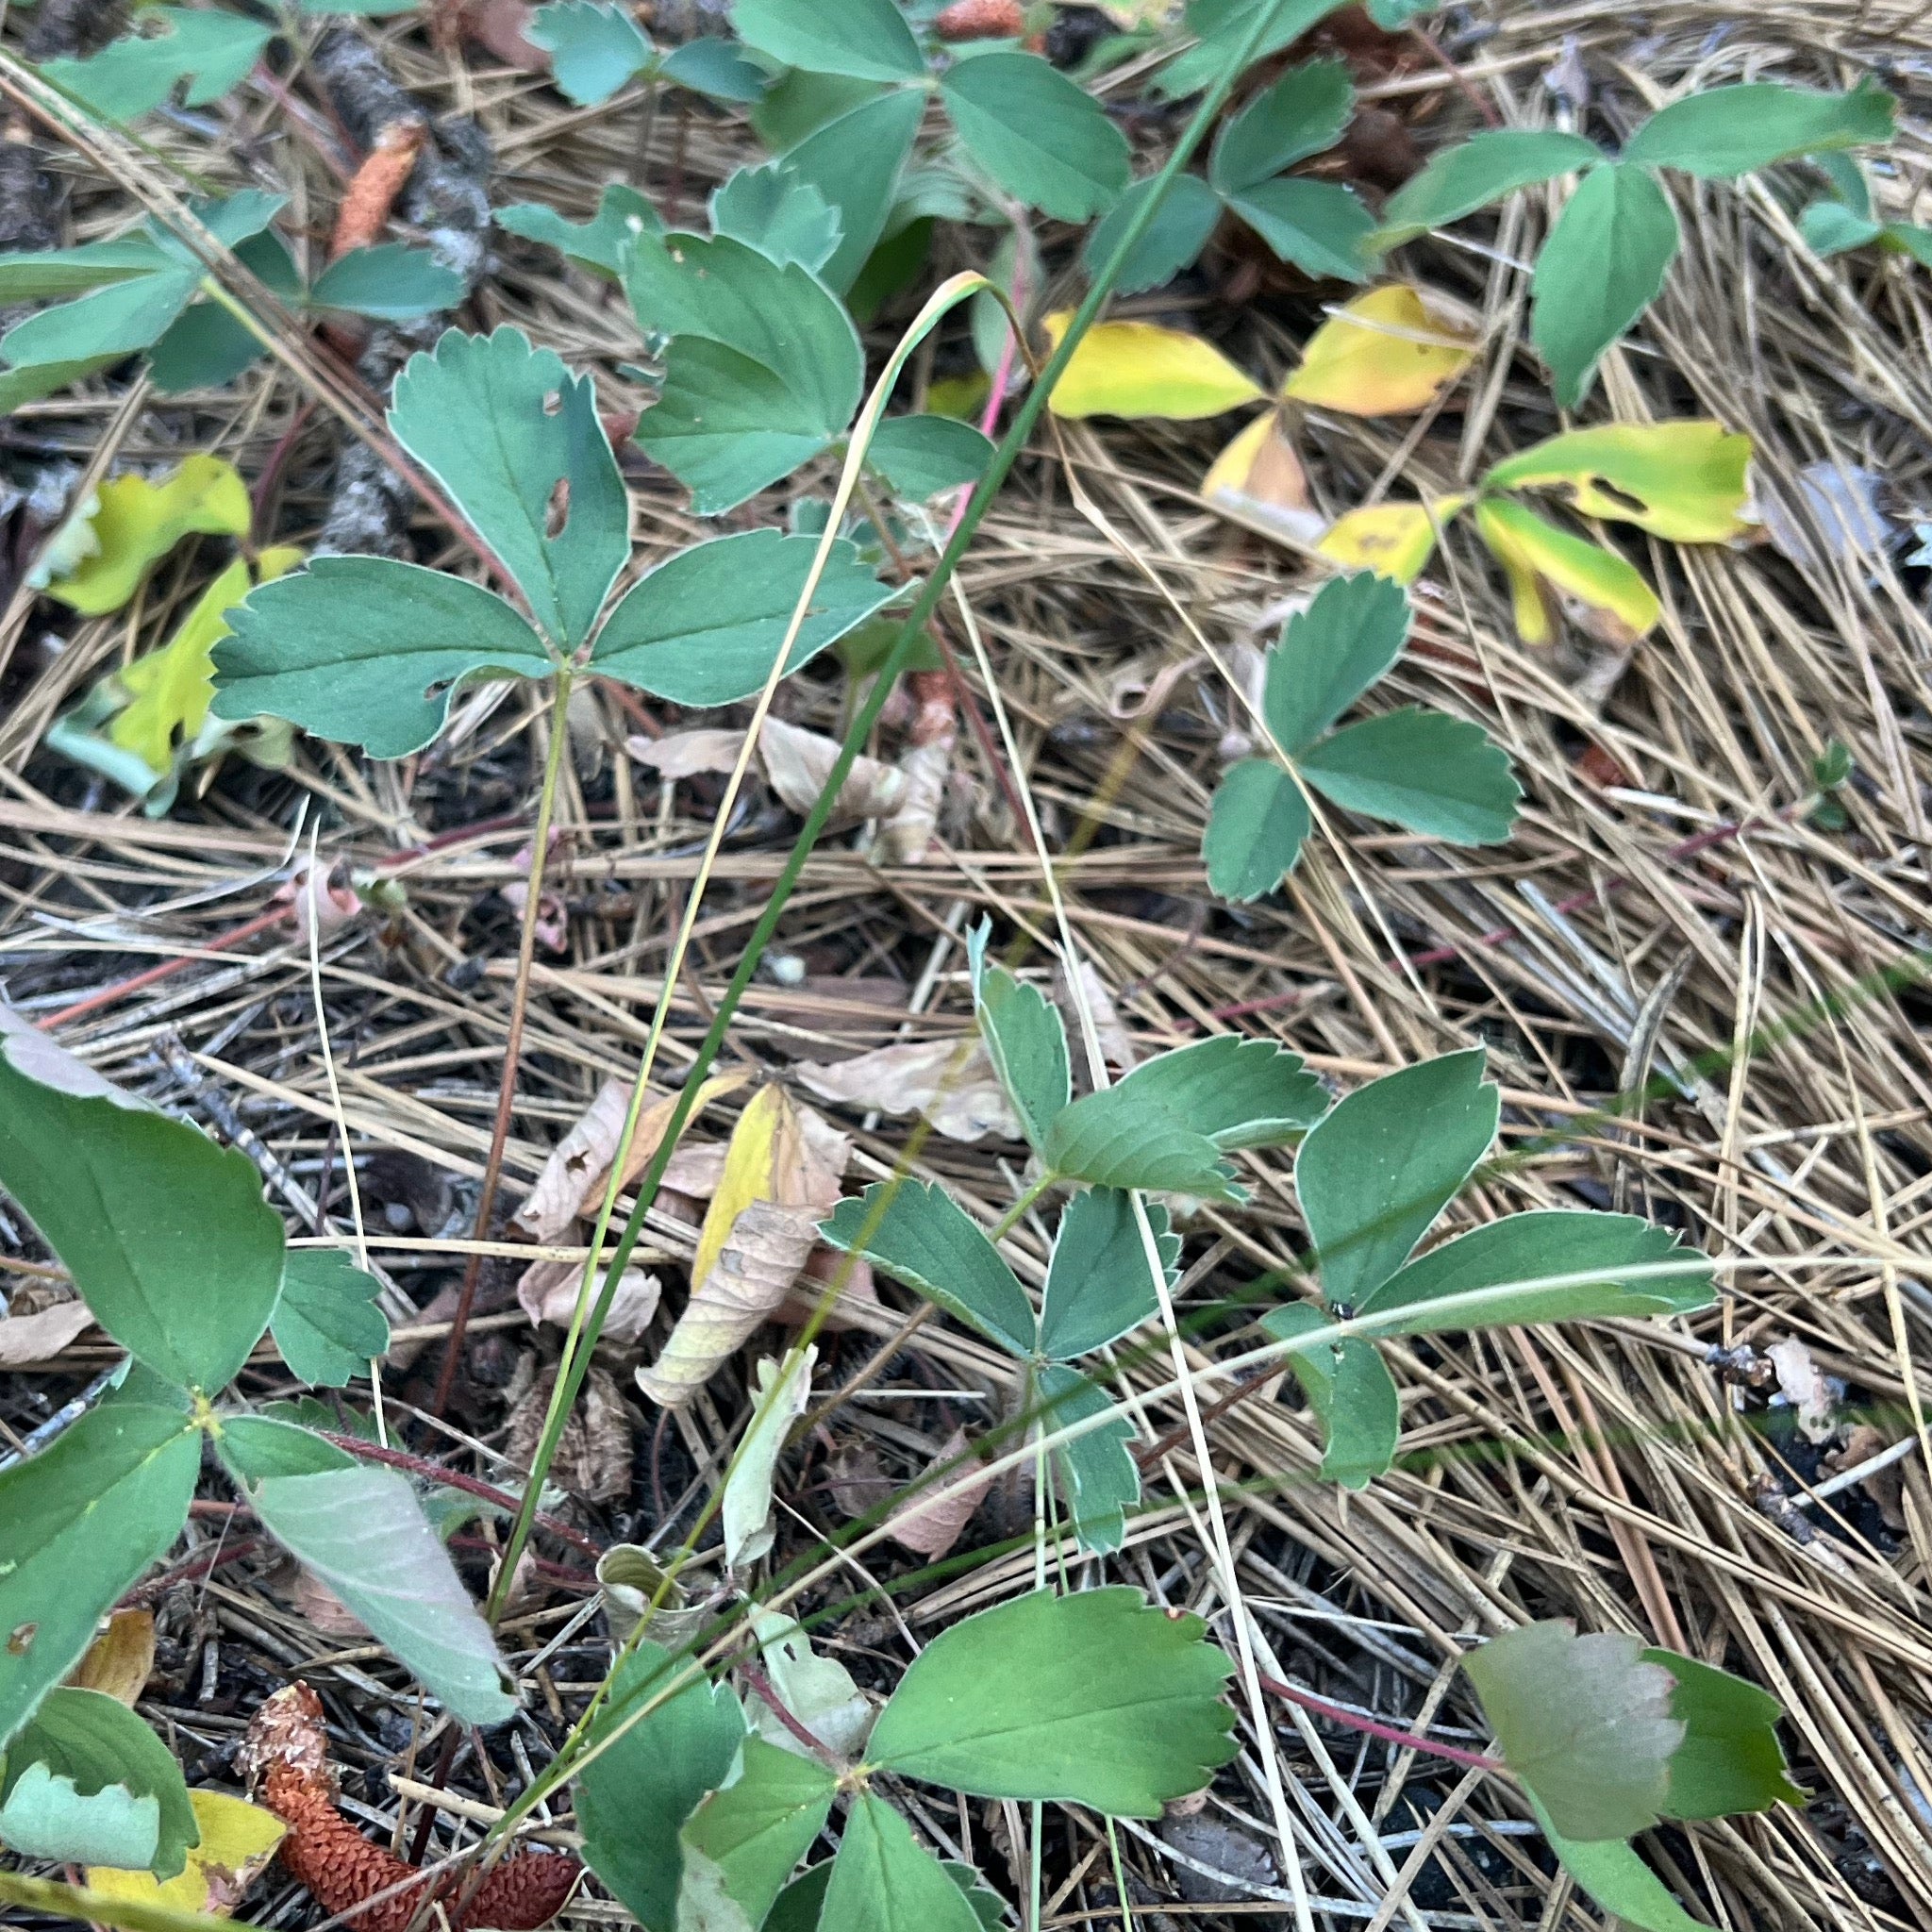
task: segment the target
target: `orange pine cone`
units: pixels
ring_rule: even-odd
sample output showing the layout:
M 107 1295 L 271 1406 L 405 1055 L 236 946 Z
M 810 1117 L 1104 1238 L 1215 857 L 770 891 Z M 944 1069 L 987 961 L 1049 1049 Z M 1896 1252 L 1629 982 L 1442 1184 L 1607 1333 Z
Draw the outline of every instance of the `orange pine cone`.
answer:
M 934 32 L 944 42 L 960 42 L 991 38 L 1018 38 L 1024 33 L 1024 25 L 1020 0 L 956 0 L 934 19 Z

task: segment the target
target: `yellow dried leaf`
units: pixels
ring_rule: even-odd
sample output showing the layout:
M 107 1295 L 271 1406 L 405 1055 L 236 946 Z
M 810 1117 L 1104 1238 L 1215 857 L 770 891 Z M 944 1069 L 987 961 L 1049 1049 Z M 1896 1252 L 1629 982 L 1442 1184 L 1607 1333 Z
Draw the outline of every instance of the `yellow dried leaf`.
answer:
M 132 597 L 145 571 L 190 533 L 245 536 L 253 511 L 246 489 L 233 465 L 208 455 L 191 456 L 158 484 L 132 475 L 102 483 L 92 529 L 97 548 L 69 574 L 48 585 L 47 593 L 85 615 L 100 615 L 119 608 Z
M 1140 322 L 1098 323 L 1085 334 L 1053 391 L 1048 407 L 1064 419 L 1096 415 L 1188 421 L 1211 417 L 1259 398 L 1264 391 L 1213 345 L 1197 336 Z M 1057 348 L 1072 313 L 1059 311 L 1045 318 L 1042 326 Z
M 730 1141 L 723 1177 L 708 1208 L 692 1262 L 691 1296 L 655 1366 L 637 1372 L 639 1388 L 661 1406 L 674 1408 L 689 1402 L 724 1359 L 783 1303 L 817 1240 L 817 1224 L 836 1202 L 850 1149 L 849 1140 L 776 1086 L 767 1086 L 747 1104 Z
M 1567 491 L 1566 500 L 1581 514 L 1632 523 L 1661 538 L 1681 542 L 1723 542 L 1750 527 L 1743 516 L 1753 446 L 1749 436 L 1727 432 L 1717 422 L 1700 421 L 1604 425 L 1559 435 L 1496 465 L 1483 480 L 1488 490 L 1557 487 Z
M 200 1830 L 200 1843 L 188 1852 L 185 1869 L 174 1878 L 160 1883 L 150 1873 L 92 1866 L 86 1872 L 89 1888 L 126 1903 L 228 1917 L 273 1857 L 287 1829 L 273 1813 L 241 1799 L 207 1790 L 194 1790 L 188 1794 Z
M 1554 642 L 1558 610 L 1589 634 L 1607 643 L 1628 647 L 1649 632 L 1662 613 L 1656 593 L 1632 565 L 1612 552 L 1553 526 L 1517 504 L 1505 500 L 1486 500 L 1476 507 L 1477 530 L 1503 568 L 1510 585 L 1516 628 L 1524 643 L 1541 647 Z
M 1279 410 L 1272 408 L 1245 426 L 1219 455 L 1201 483 L 1201 496 L 1209 507 L 1248 526 L 1305 546 L 1314 542 L 1324 526 L 1320 514 L 1312 508 L 1305 468 L 1289 437 Z
M 1370 569 L 1406 585 L 1413 582 L 1427 564 L 1435 549 L 1438 534 L 1471 500 L 1467 493 L 1442 497 L 1427 505 L 1420 503 L 1380 504 L 1347 513 L 1329 527 L 1316 546 L 1318 553 L 1346 569 Z
M 105 1630 L 98 1634 L 66 1681 L 71 1687 L 99 1691 L 132 1708 L 145 1689 L 156 1657 L 156 1630 L 152 1613 L 142 1608 L 114 1610 Z
M 1304 348 L 1302 364 L 1283 383 L 1283 395 L 1319 408 L 1367 417 L 1414 413 L 1428 406 L 1468 365 L 1474 356 L 1474 330 L 1445 303 L 1408 284 L 1393 284 L 1370 291 L 1347 304 L 1318 330 Z

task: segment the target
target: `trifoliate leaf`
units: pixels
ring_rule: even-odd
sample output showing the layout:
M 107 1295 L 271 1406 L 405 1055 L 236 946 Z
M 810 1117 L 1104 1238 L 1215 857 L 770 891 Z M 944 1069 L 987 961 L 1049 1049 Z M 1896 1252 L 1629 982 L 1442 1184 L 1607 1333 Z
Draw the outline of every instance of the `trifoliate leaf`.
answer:
M 1277 646 L 1267 653 L 1263 712 L 1272 737 L 1284 754 L 1293 758 L 1307 749 L 1393 666 L 1407 638 L 1410 620 L 1408 602 L 1399 585 L 1383 576 L 1364 573 L 1330 580 L 1307 608 L 1288 620 Z
M 1302 753 L 1296 763 L 1308 784 L 1343 809 L 1395 822 L 1408 831 L 1461 845 L 1491 844 L 1508 839 L 1522 793 L 1507 755 L 1474 723 L 1410 707 L 1348 725 Z
M 909 1180 L 874 1184 L 858 1198 L 842 1200 L 831 1218 L 821 1225 L 820 1233 L 830 1245 L 865 1257 L 876 1269 L 927 1295 L 942 1308 L 1022 1359 L 1033 1354 L 1037 1320 L 1024 1291 L 987 1235 L 948 1194 L 937 1188 Z
M 704 708 L 735 702 L 758 691 L 765 683 L 811 567 L 819 540 L 767 528 L 709 540 L 678 553 L 644 575 L 621 599 L 596 638 L 590 663 L 594 671 L 681 705 Z M 880 582 L 849 541 L 837 541 L 786 664 L 789 675 L 898 595 L 897 588 Z
M 1329 1307 L 1357 1305 L 1395 1272 L 1425 1230 L 1462 1186 L 1495 1137 L 1500 1110 L 1500 1090 L 1483 1082 L 1485 1053 L 1476 1049 L 1430 1059 L 1374 1081 L 1340 1101 L 1308 1134 L 1297 1154 L 1295 1184 Z
M 638 238 L 629 259 L 625 283 L 641 326 L 672 337 L 659 400 L 641 418 L 637 441 L 690 486 L 698 514 L 721 514 L 826 448 L 850 421 L 860 397 L 864 362 L 853 323 L 829 290 L 797 263 L 779 265 L 740 241 L 674 235 Z
M 1054 391 L 1049 407 L 1063 419 L 1103 415 L 1189 420 L 1216 416 L 1262 395 L 1258 386 L 1209 343 L 1196 336 L 1142 322 L 1098 323 L 1083 336 Z M 1064 311 L 1047 316 L 1041 325 L 1057 348 L 1072 313 Z
M 1726 178 L 1803 155 L 1887 142 L 1892 139 L 1897 100 L 1869 78 L 1848 92 L 1826 92 L 1767 81 L 1704 90 L 1666 106 L 1636 130 L 1623 150 L 1625 162 L 1677 169 L 1709 178 Z
M 0 1645 L 0 1746 L 7 1743 L 41 1700 L 74 1666 L 92 1640 L 97 1620 L 180 1535 L 201 1466 L 200 1438 L 191 1425 L 184 1396 L 180 1407 L 109 1397 L 65 1430 L 47 1449 L 0 1474 L 0 1627 L 9 1634 Z
M 858 1798 L 847 1816 L 838 1853 L 832 1864 L 817 1925 L 843 1932 L 979 1932 L 981 1923 L 960 1887 L 940 1861 L 915 1840 L 908 1824 L 886 1801 L 868 1791 Z
M 1325 58 L 1290 69 L 1223 126 L 1213 150 L 1208 177 L 1216 191 L 1232 199 L 1265 182 L 1297 161 L 1333 146 L 1341 139 L 1354 112 L 1354 91 L 1346 62 Z
M 0 1012 L 0 1183 L 62 1261 L 101 1325 L 138 1358 L 172 1382 L 213 1393 L 232 1380 L 265 1327 L 280 1284 L 284 1236 L 280 1219 L 264 1204 L 259 1177 L 248 1158 L 121 1091 L 5 1008 Z M 221 1293 L 209 1292 L 210 1267 L 219 1271 Z
M 1544 242 L 1532 280 L 1532 341 L 1551 371 L 1556 400 L 1562 408 L 1575 409 L 1590 391 L 1600 358 L 1646 309 L 1661 289 L 1681 241 L 1678 221 L 1668 196 L 1646 168 L 1622 163 L 1601 167 L 1584 175 Z
M 840 245 L 820 270 L 820 279 L 835 293 L 847 296 L 885 233 L 924 113 L 925 95 L 918 90 L 896 90 L 875 98 L 859 101 L 784 149 L 780 158 L 803 181 L 815 189 L 841 217 Z M 794 74 L 792 83 L 811 77 Z
M 1057 1363 L 1041 1368 L 1037 1379 L 1041 1428 L 1049 1435 L 1099 1412 L 1112 1411 L 1113 1420 L 1052 1447 L 1049 1457 L 1065 1524 L 1073 1529 L 1083 1552 L 1101 1555 L 1120 1550 L 1125 1540 L 1125 1513 L 1141 1500 L 1140 1472 L 1131 1451 L 1136 1432 L 1131 1419 L 1094 1383 L 1072 1369 Z
M 232 464 L 211 456 L 194 454 L 157 483 L 133 475 L 103 482 L 92 525 L 97 547 L 72 573 L 49 584 L 46 593 L 84 615 L 94 616 L 120 608 L 132 597 L 145 571 L 190 533 L 245 536 L 253 514 L 246 488 Z
M 1036 986 L 1019 980 L 1003 967 L 986 962 L 991 924 L 984 921 L 968 934 L 968 959 L 977 1021 L 990 1058 L 1031 1143 L 1040 1148 L 1052 1121 L 1071 1099 L 1071 1070 L 1065 1027 L 1056 1008 Z
M 1124 1084 L 1091 1092 L 1064 1108 L 1053 1121 L 1041 1154 L 1046 1168 L 1058 1176 L 1117 1188 L 1179 1191 L 1235 1202 L 1247 1196 L 1212 1138 L 1177 1121 L 1153 1098 L 1130 1093 Z
M 1667 1668 L 1641 1660 L 1642 1645 L 1634 1636 L 1608 1632 L 1579 1636 L 1567 1622 L 1543 1622 L 1511 1630 L 1468 1653 L 1462 1660 L 1507 1762 L 1565 1838 L 1588 1840 L 1628 1838 L 1657 1824 L 1667 1797 L 1669 1759 L 1685 1736 L 1686 1724 L 1669 1714 L 1675 1681 Z
M 1513 500 L 1495 498 L 1479 501 L 1474 514 L 1478 535 L 1503 568 L 1509 584 L 1516 631 L 1525 644 L 1540 647 L 1555 642 L 1559 613 L 1567 614 L 1590 635 L 1627 647 L 1648 634 L 1661 617 L 1661 603 L 1640 573 L 1617 553 L 1553 526 Z
M 587 223 L 574 224 L 547 205 L 523 202 L 496 209 L 492 217 L 497 226 L 521 237 L 554 247 L 574 262 L 615 279 L 622 274 L 622 252 L 639 234 L 662 232 L 662 224 L 650 199 L 624 183 L 608 183 L 602 191 L 596 214 Z
M 748 244 L 781 267 L 794 261 L 816 275 L 837 250 L 842 233 L 840 213 L 816 188 L 784 161 L 771 161 L 759 166 L 740 168 L 714 192 L 709 205 L 713 232 Z
M 1139 1590 L 1116 1586 L 1062 1597 L 1039 1591 L 966 1618 L 937 1637 L 909 1667 L 873 1732 L 867 1758 L 876 1766 L 977 1795 L 1081 1804 L 1108 1815 L 1155 1817 L 1165 1802 L 1200 1789 L 1233 1754 L 1232 1714 L 1219 1695 L 1230 1660 L 1207 1640 L 1201 1620 L 1153 1607 Z
M 200 1842 L 189 1852 L 185 1868 L 176 1877 L 158 1882 L 149 1872 L 95 1866 L 86 1872 L 88 1889 L 133 1906 L 229 1916 L 275 1853 L 288 1828 L 274 1813 L 236 1797 L 199 1788 L 187 1794 L 200 1833 Z
M 1274 890 L 1294 864 L 1312 824 L 1307 802 L 1293 778 L 1271 758 L 1249 758 L 1228 769 L 1214 795 L 1202 850 L 1209 887 L 1219 897 L 1237 902 L 1250 901 Z
M 1778 1701 L 1755 1685 L 1697 1660 L 1662 1648 L 1643 1650 L 1642 1662 L 1663 1666 L 1674 1679 L 1670 1716 L 1685 1724 L 1684 1739 L 1671 1757 L 1664 1815 L 1678 1820 L 1705 1820 L 1766 1810 L 1779 1802 L 1802 1806 L 1807 1794 L 1790 1781 L 1775 1727 L 1784 1711 Z
M 1406 284 L 1391 284 L 1353 299 L 1320 327 L 1304 347 L 1302 361 L 1282 385 L 1282 395 L 1316 407 L 1364 417 L 1414 413 L 1429 406 L 1466 369 L 1474 356 L 1474 335 L 1463 323 L 1425 298 L 1423 291 Z
M 207 106 L 247 78 L 275 28 L 227 10 L 155 7 L 139 8 L 133 17 L 135 30 L 84 59 L 61 58 L 43 62 L 41 72 L 109 121 L 127 122 L 167 102 L 178 83 L 189 82 L 182 98 L 188 108 Z
M 311 1386 L 341 1387 L 368 1372 L 370 1360 L 388 1352 L 390 1326 L 377 1303 L 382 1284 L 351 1262 L 345 1253 L 337 1249 L 296 1249 L 287 1254 L 280 1296 L 270 1324 L 277 1346 L 294 1375 Z
M 760 1927 L 783 1886 L 824 1826 L 838 1785 L 837 1775 L 821 1761 L 778 1747 L 755 1736 L 743 1740 L 741 1775 L 706 1798 L 682 1827 L 683 1867 L 680 1885 L 679 1922 L 719 1927 Z
M 1581 515 L 1633 523 L 1653 534 L 1678 542 L 1725 542 L 1750 526 L 1742 514 L 1748 498 L 1752 439 L 1708 420 L 1604 425 L 1559 435 L 1498 463 L 1482 479 L 1486 491 L 1556 487 L 1566 492 L 1563 500 Z
M 1680 1245 L 1674 1235 L 1633 1216 L 1546 1209 L 1507 1217 L 1443 1242 L 1357 1299 L 1357 1313 L 1386 1316 L 1401 1308 L 1407 1317 L 1382 1332 L 1406 1334 L 1543 1322 L 1684 1313 L 1711 1304 L 1710 1264 L 1698 1251 Z M 1483 1300 L 1437 1313 L 1436 1305 L 1447 1297 L 1483 1296 Z M 1669 1271 L 1623 1280 L 1621 1271 L 1653 1267 Z M 1535 1286 L 1550 1276 L 1581 1276 L 1566 1285 Z
M 683 1856 L 680 1829 L 707 1794 L 724 1784 L 744 1740 L 744 1724 L 737 1700 L 725 1686 L 711 1684 L 701 1674 L 660 1703 L 661 1694 L 690 1665 L 644 1639 L 617 1665 L 608 1698 L 593 1724 L 587 1743 L 604 1747 L 585 1762 L 575 1783 L 578 1825 L 584 1836 L 586 1860 L 598 1877 L 649 1932 L 675 1932 Z
M 993 447 L 990 440 L 970 424 L 940 415 L 917 414 L 887 418 L 879 424 L 867 451 L 867 458 L 886 478 L 897 495 L 907 503 L 924 502 L 948 490 L 977 482 L 991 460 Z
M 1204 1134 L 1222 1151 L 1278 1145 L 1317 1123 L 1328 1107 L 1328 1095 L 1319 1080 L 1306 1070 L 1301 1057 L 1272 1042 L 1226 1033 L 1162 1053 L 1134 1067 L 1117 1085 L 1121 1094 L 1158 1106 L 1177 1123 Z
M 1593 166 L 1604 158 L 1601 150 L 1583 137 L 1553 129 L 1494 129 L 1438 152 L 1424 170 L 1391 196 L 1372 245 L 1383 250 L 1428 231 L 1441 228 L 1523 188 Z
M 469 1724 L 498 1724 L 513 1714 L 517 1702 L 503 1687 L 503 1670 L 490 1628 L 475 1609 L 444 1547 L 425 1519 L 408 1482 L 391 1470 L 359 1466 L 353 1469 L 271 1478 L 253 1489 L 252 1502 L 262 1525 L 299 1557 L 386 1646 L 404 1661 L 454 1716 Z
M 133 1832 L 145 1836 L 146 1850 L 122 1861 L 165 1880 L 180 1874 L 200 1832 L 180 1767 L 157 1734 L 119 1700 L 92 1690 L 60 1688 L 51 1690 L 8 1748 L 0 1786 L 0 1839 L 22 1856 L 70 1862 L 108 1862 L 106 1845 Z
M 1197 175 L 1184 174 L 1176 178 L 1111 285 L 1123 296 L 1165 284 L 1196 260 L 1221 219 L 1224 205 L 1213 190 Z M 1144 202 L 1157 189 L 1155 177 L 1134 182 L 1089 234 L 1081 258 L 1091 277 L 1103 273 Z
M 941 91 L 967 154 L 996 184 L 1024 204 L 1062 221 L 1083 223 L 1107 209 L 1129 183 L 1129 153 L 1125 137 L 1091 95 L 1040 56 L 1021 51 L 995 51 L 955 62 L 941 77 Z
M 892 0 L 734 0 L 733 22 L 742 41 L 788 66 L 817 73 L 884 81 L 924 79 L 925 60 L 903 13 Z
M 1341 567 L 1371 569 L 1404 586 L 1415 582 L 1433 556 L 1439 533 L 1474 499 L 1465 493 L 1438 498 L 1428 505 L 1402 503 L 1375 505 L 1344 514 L 1328 528 L 1315 547 L 1317 552 Z
M 453 307 L 464 294 L 462 276 L 436 260 L 429 252 L 396 242 L 348 251 L 325 268 L 308 291 L 308 305 L 317 308 L 344 310 L 381 320 L 399 321 L 415 319 Z
M 1350 189 L 1339 184 L 1286 175 L 1254 185 L 1228 198 L 1229 209 L 1257 232 L 1279 259 L 1297 267 L 1311 277 L 1366 281 L 1372 270 L 1364 245 L 1375 225 L 1372 215 Z
M 1379 1353 L 1367 1340 L 1346 1336 L 1286 1357 L 1283 1364 L 1293 1375 L 1321 1425 L 1325 1447 L 1318 1474 L 1349 1489 L 1359 1490 L 1392 1465 L 1399 1437 L 1400 1408 L 1398 1391 Z M 1291 1341 L 1332 1324 L 1332 1317 L 1305 1302 L 1280 1307 L 1263 1317 L 1260 1325 L 1274 1341 Z
M 440 729 L 459 682 L 482 673 L 535 678 L 548 676 L 555 663 L 529 625 L 503 600 L 465 579 L 386 558 L 329 556 L 316 558 L 302 572 L 259 588 L 226 616 L 233 634 L 216 644 L 214 715 L 238 720 L 267 713 L 340 741 L 361 744 L 373 758 L 399 758 L 428 743 Z
M 558 91 L 576 106 L 591 106 L 607 100 L 650 62 L 654 48 L 625 8 L 598 0 L 554 0 L 537 8 L 524 31 L 525 40 L 552 54 L 552 76 Z
M 432 353 L 414 355 L 396 380 L 388 423 L 398 439 L 432 476 L 521 587 L 540 627 L 560 650 L 584 642 L 629 552 L 627 496 L 596 410 L 594 388 L 589 376 L 572 376 L 553 351 L 535 349 L 520 330 L 504 326 L 486 338 L 446 330 Z
M 1113 1189 L 1093 1188 L 1074 1195 L 1062 1210 L 1044 1287 L 1038 1349 L 1051 1360 L 1070 1361 L 1122 1337 L 1156 1315 L 1158 1298 L 1131 1194 Z M 1171 1287 L 1176 1275 L 1180 1238 L 1170 1232 L 1168 1211 L 1157 1202 L 1144 1204 L 1167 1284 Z

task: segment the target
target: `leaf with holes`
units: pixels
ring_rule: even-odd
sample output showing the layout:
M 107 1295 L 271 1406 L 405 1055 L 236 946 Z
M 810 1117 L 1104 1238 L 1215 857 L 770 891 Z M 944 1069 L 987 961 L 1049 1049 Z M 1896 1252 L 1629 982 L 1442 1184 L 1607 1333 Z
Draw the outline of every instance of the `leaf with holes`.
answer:
M 522 589 L 541 630 L 561 651 L 584 642 L 629 552 L 627 497 L 597 413 L 591 380 L 572 375 L 553 351 L 536 349 L 519 330 L 506 326 L 486 337 L 447 330 L 431 353 L 415 355 L 396 380 L 388 423 L 399 441 L 425 469 Z
M 1727 432 L 1717 422 L 1690 420 L 1654 424 L 1609 425 L 1561 434 L 1494 465 L 1482 478 L 1485 491 L 1555 488 L 1565 491 L 1564 501 L 1580 515 L 1632 523 L 1655 535 L 1679 542 L 1725 542 L 1752 526 L 1745 516 L 1753 446 L 1750 436 Z
M 1063 1597 L 1039 1591 L 965 1618 L 937 1637 L 908 1668 L 872 1733 L 867 1758 L 877 1767 L 982 1796 L 1081 1804 L 1109 1816 L 1157 1817 L 1166 1802 L 1200 1789 L 1233 1754 L 1232 1715 L 1219 1692 L 1232 1667 L 1197 1618 L 1158 1609 L 1135 1588 L 1108 1587 Z
M 387 558 L 330 556 L 314 558 L 304 571 L 260 587 L 225 615 L 233 634 L 216 644 L 214 716 L 241 720 L 267 713 L 325 738 L 361 745 L 374 758 L 396 758 L 428 744 L 440 730 L 458 685 L 482 675 L 547 678 L 556 663 L 530 625 L 499 597 L 459 577 Z

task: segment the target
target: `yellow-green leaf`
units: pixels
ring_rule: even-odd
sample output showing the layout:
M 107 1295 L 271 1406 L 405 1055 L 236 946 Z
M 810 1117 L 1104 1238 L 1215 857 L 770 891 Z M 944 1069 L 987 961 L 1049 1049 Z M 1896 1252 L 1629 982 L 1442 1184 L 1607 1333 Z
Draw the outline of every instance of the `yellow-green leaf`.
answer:
M 92 530 L 98 548 L 71 573 L 49 585 L 47 593 L 87 616 L 101 615 L 123 607 L 133 595 L 145 571 L 190 533 L 243 536 L 249 528 L 252 511 L 246 488 L 231 464 L 207 454 L 191 456 L 158 484 L 132 475 L 112 479 L 101 485 Z
M 1049 407 L 1060 417 L 1109 416 L 1191 420 L 1215 416 L 1262 396 L 1261 389 L 1208 341 L 1185 332 L 1137 322 L 1095 324 L 1081 340 L 1053 392 Z M 1044 318 L 1043 327 L 1057 348 L 1072 314 L 1061 311 Z
M 173 769 L 175 742 L 192 742 L 206 722 L 213 692 L 212 651 L 216 643 L 231 634 L 225 613 L 243 600 L 252 587 L 247 563 L 237 558 L 208 588 L 168 643 L 132 662 L 119 675 L 132 701 L 114 718 L 108 733 L 113 742 L 138 756 L 158 775 Z M 292 546 L 278 546 L 259 553 L 255 584 L 285 575 L 302 560 L 302 552 Z
M 1348 303 L 1316 332 L 1305 347 L 1302 363 L 1283 384 L 1283 395 L 1313 406 L 1364 417 L 1414 413 L 1428 406 L 1468 365 L 1474 355 L 1474 330 L 1447 304 L 1408 284 L 1392 284 L 1371 291 Z
M 1383 503 L 1349 512 L 1331 525 L 1316 547 L 1321 555 L 1346 569 L 1367 568 L 1404 584 L 1412 583 L 1427 564 L 1435 549 L 1438 534 L 1471 500 L 1467 492 L 1436 499 L 1429 503 Z
M 1517 504 L 1505 500 L 1485 500 L 1476 508 L 1477 529 L 1509 579 L 1517 632 L 1524 642 L 1537 647 L 1554 642 L 1559 610 L 1588 633 L 1613 644 L 1629 645 L 1649 632 L 1661 615 L 1657 596 L 1637 570 L 1615 553 L 1553 526 Z
M 1582 514 L 1633 523 L 1657 536 L 1679 542 L 1724 542 L 1748 527 L 1742 516 L 1753 444 L 1748 435 L 1729 433 L 1716 421 L 1697 421 L 1605 425 L 1559 435 L 1497 464 L 1483 480 L 1490 491 L 1556 486 L 1568 491 L 1567 501 Z
M 86 1874 L 91 1890 L 125 1902 L 228 1917 L 278 1847 L 287 1828 L 273 1813 L 241 1799 L 210 1790 L 193 1790 L 188 1795 L 201 1832 L 199 1844 L 188 1851 L 186 1869 L 170 1880 L 159 1882 L 148 1872 L 92 1866 Z

